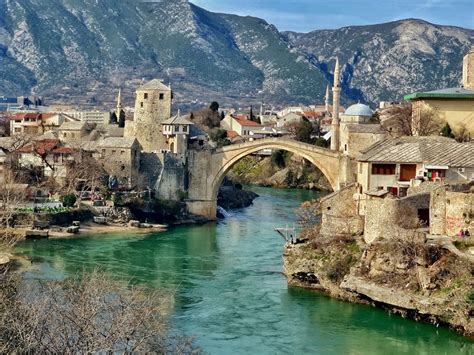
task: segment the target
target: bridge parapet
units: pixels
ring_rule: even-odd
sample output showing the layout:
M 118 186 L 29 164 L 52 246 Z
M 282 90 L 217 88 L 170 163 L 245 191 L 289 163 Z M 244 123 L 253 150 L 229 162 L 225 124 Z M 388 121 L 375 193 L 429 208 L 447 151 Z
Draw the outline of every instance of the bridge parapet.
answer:
M 190 154 L 189 165 L 190 169 L 188 194 L 190 199 L 189 206 L 191 212 L 202 215 L 210 219 L 215 219 L 215 214 L 217 203 L 217 196 L 219 188 L 225 176 L 234 164 L 246 156 L 264 149 L 280 149 L 288 151 L 303 157 L 321 170 L 328 180 L 334 190 L 338 190 L 341 184 L 348 181 L 348 173 L 350 166 L 348 159 L 339 152 L 284 138 L 267 138 L 223 147 L 218 149 L 194 152 Z

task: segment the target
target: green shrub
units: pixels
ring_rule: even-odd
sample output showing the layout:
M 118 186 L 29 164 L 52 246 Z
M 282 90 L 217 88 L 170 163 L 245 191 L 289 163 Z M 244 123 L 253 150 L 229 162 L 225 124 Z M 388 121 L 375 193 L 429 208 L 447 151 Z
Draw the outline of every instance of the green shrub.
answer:
M 77 199 L 75 195 L 73 194 L 67 194 L 61 197 L 61 202 L 62 202 L 64 207 L 73 207 Z

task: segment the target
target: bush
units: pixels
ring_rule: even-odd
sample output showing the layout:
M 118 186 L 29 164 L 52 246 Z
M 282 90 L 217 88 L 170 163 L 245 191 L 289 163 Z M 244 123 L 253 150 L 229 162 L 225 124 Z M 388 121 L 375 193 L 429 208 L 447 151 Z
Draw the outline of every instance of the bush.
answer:
M 63 353 L 67 354 L 86 353 L 192 353 L 194 349 L 188 339 L 171 335 L 167 323 L 164 318 L 165 310 L 162 294 L 137 286 L 129 286 L 111 279 L 101 272 L 94 271 L 60 281 L 51 281 L 22 285 L 16 280 L 0 279 L 0 353 Z
M 62 202 L 64 207 L 73 207 L 76 202 L 77 199 L 75 195 L 73 194 L 68 194 L 61 197 L 61 202 Z
M 275 150 L 272 152 L 271 159 L 272 165 L 276 166 L 279 168 L 284 168 L 286 165 L 286 151 L 282 150 Z

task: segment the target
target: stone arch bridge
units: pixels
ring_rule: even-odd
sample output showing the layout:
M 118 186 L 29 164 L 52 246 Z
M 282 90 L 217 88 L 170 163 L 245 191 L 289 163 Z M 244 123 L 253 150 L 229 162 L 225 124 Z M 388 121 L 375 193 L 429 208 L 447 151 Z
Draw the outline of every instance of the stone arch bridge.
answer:
M 350 174 L 350 160 L 339 152 L 284 138 L 266 138 L 228 146 L 212 150 L 190 151 L 188 163 L 189 173 L 188 199 L 187 203 L 191 213 L 211 219 L 216 219 L 217 199 L 218 191 L 226 174 L 235 163 L 246 156 L 264 149 L 276 149 L 289 151 L 304 158 L 316 166 L 326 177 L 334 190 L 338 190 L 342 184 L 349 182 Z

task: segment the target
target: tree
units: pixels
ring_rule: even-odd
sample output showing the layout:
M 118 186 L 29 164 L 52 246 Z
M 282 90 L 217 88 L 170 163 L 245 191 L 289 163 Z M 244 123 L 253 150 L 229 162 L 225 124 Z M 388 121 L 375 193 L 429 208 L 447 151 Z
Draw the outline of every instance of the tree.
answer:
M 469 142 L 471 139 L 471 135 L 465 124 L 461 124 L 455 135 L 455 139 L 459 142 Z
M 7 353 L 62 353 L 66 354 L 87 353 L 122 353 L 126 354 L 139 353 L 189 353 L 193 351 L 191 342 L 186 338 L 172 336 L 167 323 L 164 319 L 166 300 L 163 294 L 138 286 L 129 285 L 113 280 L 100 270 L 74 276 L 62 281 L 53 281 L 33 283 L 20 287 L 15 283 L 8 283 L 4 279 L 0 292 L 0 351 Z
M 212 129 L 209 135 L 211 140 L 215 142 L 216 143 L 218 147 L 229 145 L 231 144 L 231 143 L 227 136 L 227 131 L 223 129 Z
M 222 111 L 220 115 L 220 119 L 223 120 L 225 117 L 224 111 Z
M 20 235 L 14 231 L 14 218 L 18 208 L 26 201 L 26 194 L 21 184 L 21 179 L 13 172 L 10 171 L 5 173 L 4 181 L 0 185 L 0 254 L 3 252 L 8 252 L 20 238 Z
M 443 128 L 442 127 L 441 134 L 442 136 L 450 138 L 454 138 L 454 135 L 450 126 L 447 122 Z
M 126 116 L 124 111 L 122 110 L 121 109 L 118 121 L 118 127 L 123 128 L 125 127 Z
M 257 119 L 253 112 L 253 106 L 250 106 L 250 112 L 249 114 L 250 120 L 256 122 L 257 120 Z
M 194 120 L 194 114 L 192 111 L 190 114 L 190 117 L 189 117 L 191 121 Z
M 115 111 L 111 113 L 109 121 L 110 124 L 116 124 L 118 123 L 118 119 Z
M 298 125 L 296 129 L 296 140 L 306 143 L 311 144 L 313 143 L 313 137 L 312 139 L 313 132 L 314 130 L 312 125 L 309 121 L 305 120 L 298 124 Z
M 286 164 L 287 151 L 281 150 L 274 150 L 272 153 L 271 160 L 272 164 L 278 167 L 279 168 L 283 168 L 287 165 Z
M 391 134 L 397 136 L 427 136 L 437 134 L 440 130 L 440 126 L 437 112 L 421 103 L 417 103 L 415 108 L 410 102 L 404 102 L 404 103 L 390 107 L 385 115 L 387 118 L 382 123 L 382 128 L 389 132 Z
M 218 102 L 214 101 L 210 104 L 210 107 L 209 107 L 213 112 L 217 112 L 219 110 L 219 106 Z
M 64 207 L 73 207 L 76 202 L 77 198 L 74 194 L 67 194 L 61 197 L 61 202 L 62 202 Z

